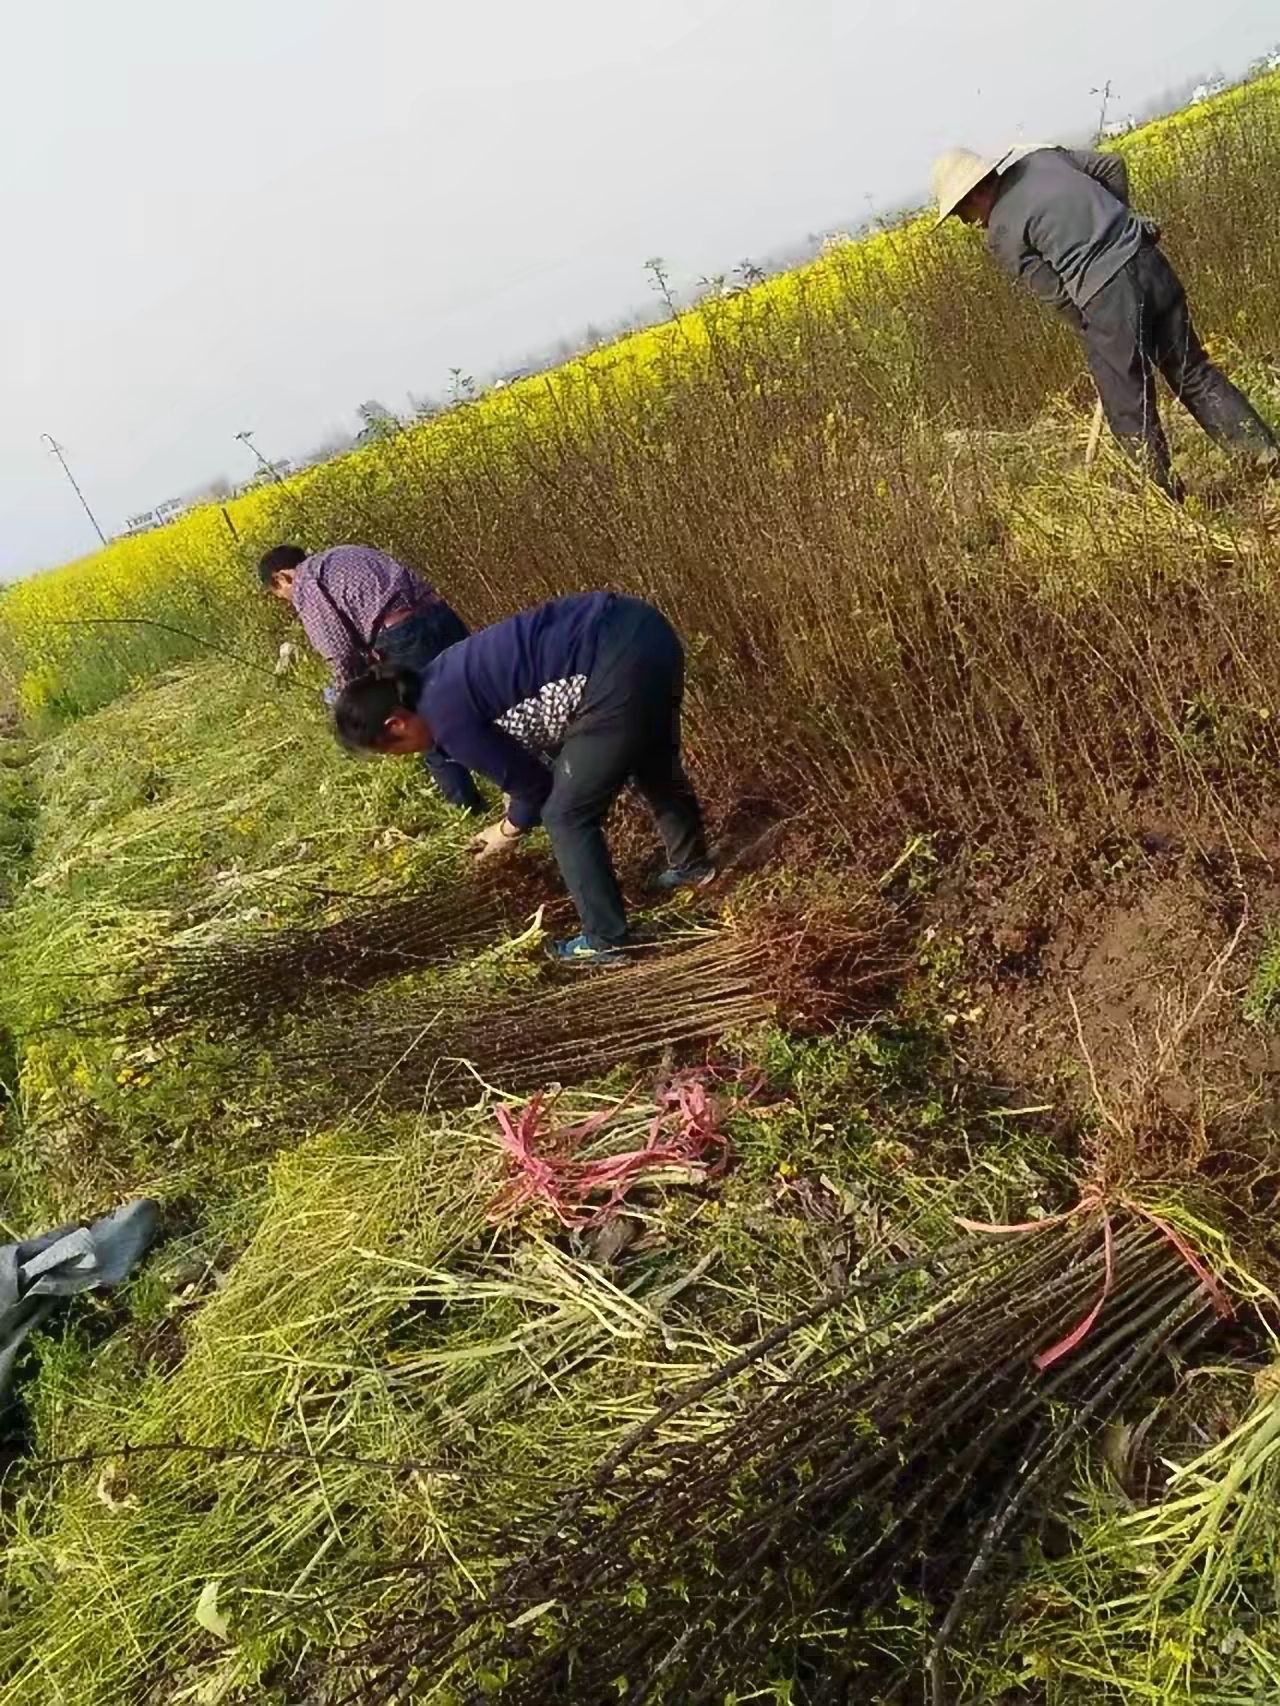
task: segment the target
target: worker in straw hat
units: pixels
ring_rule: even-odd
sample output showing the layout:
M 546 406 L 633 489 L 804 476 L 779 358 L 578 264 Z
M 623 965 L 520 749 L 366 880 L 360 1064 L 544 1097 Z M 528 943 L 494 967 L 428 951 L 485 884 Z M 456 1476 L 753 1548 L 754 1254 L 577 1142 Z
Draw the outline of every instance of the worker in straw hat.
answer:
M 1120 445 L 1142 462 L 1169 496 L 1182 497 L 1158 414 L 1155 376 L 1157 369 L 1200 426 L 1218 443 L 1277 471 L 1280 449 L 1272 432 L 1238 389 L 1210 362 L 1193 327 L 1183 287 L 1160 248 L 1158 227 L 1130 208 L 1127 166 L 1119 155 L 1035 145 L 1016 148 L 995 161 L 959 147 L 937 159 L 932 173 L 939 225 L 952 215 L 987 230 L 987 245 L 997 262 L 1045 303 L 1063 312 L 1081 334 L 1104 413 Z

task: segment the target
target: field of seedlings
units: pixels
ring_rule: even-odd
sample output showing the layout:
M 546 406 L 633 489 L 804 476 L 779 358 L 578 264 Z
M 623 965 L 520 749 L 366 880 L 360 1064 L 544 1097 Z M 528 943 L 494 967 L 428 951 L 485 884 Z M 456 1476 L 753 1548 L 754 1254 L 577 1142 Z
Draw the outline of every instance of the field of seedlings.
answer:
M 4 590 L 0 607 L 0 1242 L 154 1198 L 161 1236 L 126 1284 L 69 1299 L 25 1342 L 0 1428 L 0 1706 L 687 1706 L 1265 1705 L 1280 1696 L 1280 492 L 1228 462 L 1169 404 L 1168 428 L 1191 501 L 1171 506 L 1107 444 L 1087 458 L 1094 394 L 1074 339 L 998 276 L 971 233 L 909 223 L 290 480 Z M 256 557 L 278 541 L 375 543 L 423 570 L 477 625 L 556 592 L 608 586 L 654 598 L 689 641 L 689 765 L 708 808 L 722 876 L 694 898 L 643 908 L 648 819 L 625 801 L 610 830 L 645 943 L 621 969 L 569 978 L 540 951 L 567 908 L 542 836 L 489 871 L 413 761 L 353 764 L 331 739 L 314 661 L 274 671 L 287 619 L 256 587 Z M 1139 205 L 1157 217 L 1214 356 L 1280 426 L 1280 77 L 1268 77 L 1126 138 Z

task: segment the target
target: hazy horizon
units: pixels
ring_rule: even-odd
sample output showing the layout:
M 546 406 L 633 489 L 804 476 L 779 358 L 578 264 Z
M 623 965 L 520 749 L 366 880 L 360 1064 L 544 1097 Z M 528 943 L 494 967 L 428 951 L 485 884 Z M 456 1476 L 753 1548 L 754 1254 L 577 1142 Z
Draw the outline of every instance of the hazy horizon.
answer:
M 964 13 L 906 0 L 888 16 L 858 0 L 546 0 L 536 10 L 509 0 L 474 0 L 466 10 L 401 0 L 222 0 L 216 10 L 144 0 L 57 0 L 8 21 L 3 202 L 11 263 L 0 286 L 10 379 L 0 420 L 0 580 L 88 552 L 97 541 L 40 434 L 58 438 L 105 531 L 221 475 L 241 482 L 254 464 L 233 435 L 248 427 L 269 455 L 299 457 L 354 421 L 356 406 L 371 397 L 404 412 L 410 393 L 443 395 L 452 369 L 491 374 L 586 328 L 614 323 L 649 300 L 645 260 L 661 254 L 678 288 L 922 197 L 932 155 L 955 142 L 992 149 L 1019 136 L 1080 136 L 1096 124 L 1101 83 L 1112 82 L 1110 113 L 1118 119 L 1201 76 L 1236 74 L 1280 37 L 1280 14 L 1261 0 L 1206 9 L 1190 0 L 1139 0 L 1124 10 L 1088 0 L 1045 24 L 1012 0 L 976 0 Z

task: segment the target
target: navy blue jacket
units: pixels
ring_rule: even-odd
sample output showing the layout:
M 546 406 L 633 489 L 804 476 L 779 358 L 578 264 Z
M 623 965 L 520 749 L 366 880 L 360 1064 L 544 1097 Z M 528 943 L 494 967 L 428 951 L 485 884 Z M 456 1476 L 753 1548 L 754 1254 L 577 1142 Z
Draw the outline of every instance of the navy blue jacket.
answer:
M 511 796 L 508 821 L 524 830 L 536 826 L 553 781 L 551 765 L 594 665 L 599 629 L 614 595 L 597 591 L 554 600 L 476 632 L 438 655 L 426 668 L 418 708 L 440 750 L 456 762 L 489 778 Z

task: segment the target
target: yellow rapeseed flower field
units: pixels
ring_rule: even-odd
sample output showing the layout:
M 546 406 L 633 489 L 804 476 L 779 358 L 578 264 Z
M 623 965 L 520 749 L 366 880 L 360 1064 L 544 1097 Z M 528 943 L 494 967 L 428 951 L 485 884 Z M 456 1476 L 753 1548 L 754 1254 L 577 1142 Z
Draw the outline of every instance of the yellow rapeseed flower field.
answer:
M 679 392 L 682 373 L 717 359 L 759 396 L 768 382 L 754 367 L 760 327 L 768 324 L 773 352 L 799 349 L 801 326 L 819 316 L 838 317 L 855 337 L 867 315 L 867 339 L 882 364 L 895 360 L 895 339 L 911 340 L 909 318 L 891 299 L 907 295 L 972 249 L 968 234 L 950 227 L 934 237 L 930 218 L 917 218 L 832 248 L 807 265 L 729 295 L 711 295 L 695 308 L 594 350 L 550 372 L 526 378 L 406 430 L 398 436 L 218 506 L 200 508 L 153 532 L 119 540 L 91 556 L 21 581 L 0 593 L 0 665 L 28 716 L 63 716 L 91 708 L 195 649 L 189 635 L 217 637 L 225 647 L 261 634 L 267 617 L 253 584 L 253 562 L 264 547 L 289 536 L 312 545 L 346 534 L 394 549 L 401 538 L 390 518 L 420 511 L 426 491 L 447 507 L 452 487 L 465 475 L 467 505 L 477 505 L 486 480 L 531 466 L 549 486 L 547 449 L 580 444 L 588 455 L 594 421 L 606 409 L 616 429 L 628 406 Z M 1280 74 L 1271 74 L 1133 132 L 1119 143 L 1147 183 L 1184 163 L 1190 141 L 1210 135 L 1219 118 L 1238 123 L 1253 103 L 1280 104 Z

